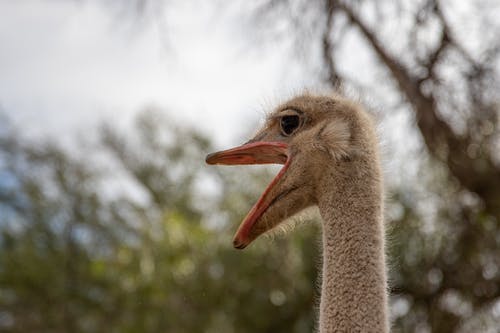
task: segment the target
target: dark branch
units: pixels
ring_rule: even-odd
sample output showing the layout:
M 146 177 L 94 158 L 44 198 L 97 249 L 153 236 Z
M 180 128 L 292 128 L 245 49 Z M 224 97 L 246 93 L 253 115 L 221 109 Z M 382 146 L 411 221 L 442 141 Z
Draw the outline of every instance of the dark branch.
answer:
M 341 79 L 337 72 L 333 56 L 333 42 L 330 35 L 333 27 L 333 19 L 335 11 L 335 1 L 329 0 L 325 2 L 326 8 L 327 17 L 326 26 L 322 38 L 322 43 L 323 57 L 326 64 L 327 70 L 327 80 L 331 85 L 335 89 L 339 89 L 341 85 Z
M 417 124 L 422 134 L 425 143 L 429 151 L 437 158 L 446 162 L 451 172 L 460 182 L 467 189 L 478 194 L 483 200 L 486 210 L 494 216 L 500 216 L 500 171 L 496 167 L 490 156 L 482 156 L 480 160 L 470 157 L 467 153 L 467 148 L 474 142 L 470 136 L 460 136 L 455 133 L 448 124 L 438 116 L 437 103 L 433 95 L 424 93 L 421 89 L 418 78 L 414 76 L 396 59 L 385 49 L 361 18 L 357 16 L 349 6 L 337 1 L 336 6 L 346 14 L 348 18 L 360 31 L 394 79 L 402 92 L 415 111 Z M 455 46 L 457 45 L 450 36 L 449 28 L 445 25 L 444 32 Z M 468 61 L 473 62 L 472 58 L 461 48 Z M 472 173 L 476 177 L 471 177 Z
M 451 40 L 448 33 L 446 29 L 443 28 L 441 38 L 439 44 L 435 50 L 428 57 L 428 58 L 424 64 L 424 66 L 426 69 L 427 75 L 419 80 L 419 84 L 420 83 L 428 79 L 435 79 L 435 68 L 442 55 L 444 50 L 450 45 Z

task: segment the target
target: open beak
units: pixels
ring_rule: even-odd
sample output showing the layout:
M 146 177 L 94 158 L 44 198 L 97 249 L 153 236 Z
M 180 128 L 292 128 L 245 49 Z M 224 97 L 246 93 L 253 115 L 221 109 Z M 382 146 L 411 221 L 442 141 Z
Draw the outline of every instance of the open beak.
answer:
M 207 155 L 206 160 L 208 164 L 238 165 L 259 164 L 284 164 L 281 170 L 267 187 L 254 206 L 253 206 L 240 225 L 233 239 L 233 244 L 235 248 L 242 249 L 252 242 L 259 234 L 259 233 L 252 230 L 257 221 L 264 213 L 267 209 L 276 199 L 279 195 L 275 197 L 271 197 L 271 190 L 280 180 L 290 165 L 290 155 L 288 151 L 288 144 L 281 142 L 266 142 L 260 141 L 245 144 L 241 146 Z

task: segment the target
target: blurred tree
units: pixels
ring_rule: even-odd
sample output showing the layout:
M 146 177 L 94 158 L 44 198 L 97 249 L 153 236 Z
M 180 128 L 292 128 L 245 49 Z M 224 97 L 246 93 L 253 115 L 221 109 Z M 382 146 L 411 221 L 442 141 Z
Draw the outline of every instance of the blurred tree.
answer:
M 260 242 L 243 254 L 232 249 L 230 242 L 233 227 L 227 221 L 240 220 L 248 205 L 248 198 L 256 196 L 254 182 L 263 183 L 264 174 L 249 170 L 251 182 L 243 189 L 234 189 L 233 182 L 242 183 L 234 172 L 207 174 L 202 162 L 209 147 L 208 141 L 195 132 L 176 127 L 157 112 L 145 112 L 138 118 L 135 129 L 124 135 L 108 126 L 103 129 L 101 145 L 90 148 L 93 153 L 75 156 L 51 143 L 31 143 L 13 130 L 5 127 L 0 136 L 0 330 L 4 332 L 304 332 L 313 330 L 315 263 L 314 229 L 310 227 L 286 241 Z M 233 193 L 229 196 L 202 193 L 205 187 L 196 182 L 211 177 L 223 187 L 230 183 Z M 109 193 L 114 181 L 121 177 L 135 187 L 132 193 L 142 193 L 141 198 L 134 198 L 120 190 L 116 193 Z
M 500 325 L 500 255 L 500 152 L 500 134 L 498 130 L 500 115 L 500 100 L 498 96 L 500 77 L 500 26 L 495 18 L 500 12 L 497 2 L 480 1 L 461 5 L 456 3 L 434 0 L 403 2 L 361 0 L 357 1 L 324 0 L 314 2 L 299 0 L 267 0 L 253 5 L 252 27 L 263 37 L 278 35 L 287 40 L 292 36 L 303 59 L 319 59 L 320 65 L 316 67 L 318 79 L 330 87 L 342 90 L 360 92 L 367 101 L 374 101 L 387 114 L 402 108 L 411 111 L 418 133 L 426 149 L 420 174 L 428 196 L 433 196 L 433 203 L 423 209 L 415 189 L 393 188 L 394 197 L 388 208 L 397 206 L 403 212 L 391 220 L 392 260 L 393 315 L 395 319 L 395 331 L 442 332 L 496 331 Z M 364 51 L 368 60 L 352 54 L 351 47 Z M 359 68 L 372 66 L 360 74 Z M 429 212 L 432 206 L 437 212 Z
M 206 176 L 199 168 L 210 143 L 195 133 L 174 127 L 150 114 L 140 118 L 132 134 L 125 136 L 105 127 L 101 149 L 113 163 L 110 169 L 66 153 L 52 144 L 27 144 L 19 134 L 2 128 L 0 143 L 0 218 L 2 234 L 0 241 L 0 329 L 7 332 L 109 332 L 163 331 L 182 332 L 310 332 L 314 325 L 315 233 L 311 228 L 273 244 L 262 241 L 243 253 L 234 253 L 227 244 L 230 236 L 228 221 L 239 221 L 259 190 L 251 182 L 242 184 L 241 178 L 229 169 Z M 499 49 L 499 6 L 495 1 L 457 2 L 426 0 L 403 2 L 358 0 L 346 1 L 267 0 L 244 3 L 244 16 L 251 19 L 249 27 L 263 39 L 293 41 L 306 65 L 311 58 L 318 81 L 331 88 L 357 92 L 369 101 L 375 101 L 389 119 L 396 110 L 407 110 L 414 121 L 414 133 L 422 140 L 422 155 L 407 163 L 419 163 L 418 179 L 389 189 L 392 194 L 388 206 L 394 332 L 497 332 L 500 325 L 500 216 Z M 124 195 L 102 195 L 102 191 L 121 173 L 144 194 L 139 201 Z M 219 196 L 202 195 L 198 181 L 212 177 L 221 187 Z M 129 0 L 141 12 L 163 7 L 164 0 Z M 248 179 L 263 180 L 263 176 L 247 169 Z

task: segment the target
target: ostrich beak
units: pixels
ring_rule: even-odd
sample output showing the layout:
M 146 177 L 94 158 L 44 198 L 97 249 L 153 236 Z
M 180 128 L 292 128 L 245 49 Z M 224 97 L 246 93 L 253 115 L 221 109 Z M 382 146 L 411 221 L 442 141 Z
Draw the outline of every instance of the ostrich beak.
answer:
M 288 151 L 288 144 L 281 142 L 264 142 L 260 141 L 245 144 L 241 146 L 207 155 L 206 160 L 207 164 L 237 165 L 260 164 L 284 164 L 281 170 L 267 187 L 254 206 L 253 206 L 240 225 L 233 239 L 233 246 L 241 250 L 251 243 L 259 234 L 251 231 L 256 222 L 268 208 L 279 196 L 271 196 L 271 190 L 280 180 L 290 165 L 290 155 Z

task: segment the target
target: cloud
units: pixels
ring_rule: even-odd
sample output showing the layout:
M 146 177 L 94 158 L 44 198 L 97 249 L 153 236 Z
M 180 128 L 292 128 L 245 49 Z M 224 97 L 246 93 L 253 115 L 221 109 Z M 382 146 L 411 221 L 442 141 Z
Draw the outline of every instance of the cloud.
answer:
M 83 2 L 24 1 L 20 2 L 0 2 L 0 43 L 2 50 L 0 57 L 0 103 L 16 123 L 37 134 L 71 135 L 75 130 L 86 130 L 97 125 L 101 118 L 127 122 L 141 108 L 152 105 L 168 110 L 174 117 L 200 128 L 222 142 L 249 134 L 248 118 L 258 120 L 259 114 L 255 112 L 256 105 L 261 105 L 263 96 L 281 95 L 277 89 L 284 70 L 283 55 L 279 49 L 261 52 L 258 57 L 244 53 L 241 39 L 235 39 L 234 20 L 221 17 L 215 22 L 213 10 L 195 11 L 188 5 L 178 7 L 167 21 L 168 46 L 172 48 L 165 50 L 162 42 L 164 26 L 153 20 L 133 31 L 110 13 L 110 8 L 93 1 Z M 288 90 L 296 89 L 296 83 L 280 85 Z

